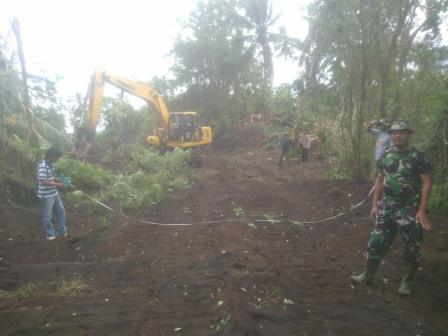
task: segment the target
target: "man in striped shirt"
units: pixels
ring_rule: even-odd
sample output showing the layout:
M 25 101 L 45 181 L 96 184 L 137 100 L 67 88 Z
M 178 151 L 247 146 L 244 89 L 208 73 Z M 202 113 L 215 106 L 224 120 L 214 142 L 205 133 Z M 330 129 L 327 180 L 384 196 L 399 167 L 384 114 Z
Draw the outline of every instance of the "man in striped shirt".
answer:
M 54 176 L 54 164 L 63 154 L 59 148 L 51 147 L 45 154 L 45 159 L 38 164 L 37 171 L 38 186 L 37 197 L 41 200 L 42 206 L 43 226 L 46 233 L 46 240 L 52 240 L 56 238 L 56 236 L 68 236 L 68 231 L 65 222 L 65 210 L 61 199 L 57 190 L 58 187 L 63 187 L 63 183 L 59 179 Z M 55 212 L 57 223 L 57 232 L 52 223 L 51 219 L 53 211 Z

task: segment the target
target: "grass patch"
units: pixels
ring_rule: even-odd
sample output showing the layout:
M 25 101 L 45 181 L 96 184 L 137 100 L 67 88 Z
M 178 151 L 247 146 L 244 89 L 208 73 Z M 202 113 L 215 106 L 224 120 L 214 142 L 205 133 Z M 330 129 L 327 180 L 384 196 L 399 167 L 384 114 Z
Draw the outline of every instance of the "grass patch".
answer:
M 32 283 L 29 283 L 15 290 L 9 291 L 0 291 L 0 300 L 12 299 L 16 301 L 28 299 L 36 296 L 37 290 L 37 286 Z
M 245 215 L 245 211 L 244 210 L 242 207 L 237 207 L 232 209 L 234 214 L 236 215 L 234 216 L 239 216 L 237 217 L 243 216 Z
M 32 297 L 36 294 L 37 288 L 33 283 L 30 283 L 23 286 L 16 291 L 14 293 L 14 297 L 18 300 L 27 299 Z
M 83 290 L 89 288 L 89 284 L 88 286 L 82 279 L 78 278 L 73 278 L 75 279 L 67 280 L 62 280 L 60 286 L 58 286 L 57 290 L 57 294 L 63 296 L 74 296 L 81 292 Z
M 224 330 L 228 324 L 231 318 L 231 316 L 229 315 L 223 316 L 225 317 L 220 318 L 210 325 L 210 328 L 213 329 L 218 332 Z

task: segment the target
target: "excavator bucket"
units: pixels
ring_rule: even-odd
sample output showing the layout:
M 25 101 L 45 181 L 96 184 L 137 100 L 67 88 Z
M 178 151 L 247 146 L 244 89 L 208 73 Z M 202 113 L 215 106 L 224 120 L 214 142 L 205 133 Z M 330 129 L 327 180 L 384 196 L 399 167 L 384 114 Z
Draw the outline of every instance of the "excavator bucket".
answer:
M 87 127 L 79 127 L 75 129 L 74 149 L 72 152 L 75 156 L 80 157 L 85 157 L 87 154 L 95 138 L 95 130 L 91 129 Z

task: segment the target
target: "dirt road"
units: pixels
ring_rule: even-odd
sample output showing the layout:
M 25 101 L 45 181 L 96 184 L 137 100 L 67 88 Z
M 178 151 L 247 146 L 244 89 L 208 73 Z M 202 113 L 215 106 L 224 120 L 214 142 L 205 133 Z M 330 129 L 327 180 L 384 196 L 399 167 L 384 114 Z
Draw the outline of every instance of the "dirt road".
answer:
M 210 154 L 203 157 L 198 182 L 184 194 L 171 196 L 159 204 L 131 215 L 150 222 L 195 224 L 180 226 L 163 226 L 147 224 L 128 218 L 109 217 L 109 224 L 70 213 L 69 222 L 72 231 L 68 238 L 49 242 L 41 239 L 39 216 L 23 209 L 2 208 L 0 244 L 0 335 L 145 335 L 149 336 L 186 335 L 276 336 L 309 335 L 365 336 L 370 335 L 448 335 L 448 260 L 446 246 L 448 223 L 436 218 L 435 230 L 427 235 L 423 252 L 423 267 L 418 273 L 416 294 L 410 298 L 400 298 L 396 293 L 399 283 L 399 258 L 401 245 L 398 241 L 382 265 L 374 288 L 352 286 L 348 280 L 353 271 L 363 270 L 363 254 L 371 225 L 368 216 L 370 202 L 335 220 L 314 224 L 301 223 L 333 216 L 363 199 L 372 187 L 368 181 L 348 181 L 330 182 L 325 179 L 328 167 L 322 162 L 299 163 L 294 161 L 279 172 L 275 152 L 242 150 L 231 153 Z M 17 227 L 30 230 L 27 235 L 17 235 Z

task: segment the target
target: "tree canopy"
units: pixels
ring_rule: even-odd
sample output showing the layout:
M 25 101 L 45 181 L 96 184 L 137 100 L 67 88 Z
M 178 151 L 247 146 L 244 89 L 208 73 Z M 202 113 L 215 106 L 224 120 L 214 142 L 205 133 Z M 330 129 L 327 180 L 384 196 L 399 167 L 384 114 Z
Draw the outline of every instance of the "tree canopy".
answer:
M 154 78 L 150 81 L 164 96 L 172 110 L 192 110 L 200 113 L 204 122 L 212 126 L 214 132 L 222 132 L 238 121 L 252 114 L 268 113 L 281 115 L 286 121 L 284 132 L 292 132 L 293 127 L 306 123 L 312 125 L 315 135 L 331 144 L 332 152 L 326 154 L 335 158 L 343 177 L 366 178 L 373 169 L 372 151 L 373 141 L 365 132 L 365 125 L 369 120 L 387 117 L 393 120 L 401 118 L 409 119 L 416 130 L 415 141 L 418 146 L 429 152 L 435 168 L 436 182 L 435 191 L 443 201 L 448 193 L 448 49 L 441 36 L 441 25 L 448 12 L 447 1 L 427 0 L 370 1 L 360 0 L 312 0 L 307 8 L 308 35 L 302 42 L 288 37 L 285 28 L 277 26 L 278 13 L 270 0 L 209 0 L 197 2 L 197 6 L 183 26 L 182 34 L 173 42 L 171 56 L 174 61 L 171 68 L 171 79 Z M 71 146 L 65 131 L 68 122 L 66 110 L 70 110 L 72 126 L 80 122 L 82 115 L 82 95 L 73 98 L 71 105 L 61 103 L 53 81 L 42 74 L 28 73 L 23 57 L 12 57 L 11 48 L 20 53 L 19 23 L 13 23 L 18 35 L 16 48 L 4 39 L 0 39 L 0 67 L 1 131 L 4 139 L 16 138 L 31 149 L 36 146 L 32 138 L 36 137 L 41 142 Z M 105 99 L 103 110 L 103 137 L 132 137 L 135 142 L 155 123 L 147 109 L 137 110 L 120 98 Z M 289 57 L 301 55 L 296 69 L 301 74 L 293 84 L 272 87 L 274 73 L 273 58 L 277 53 Z

